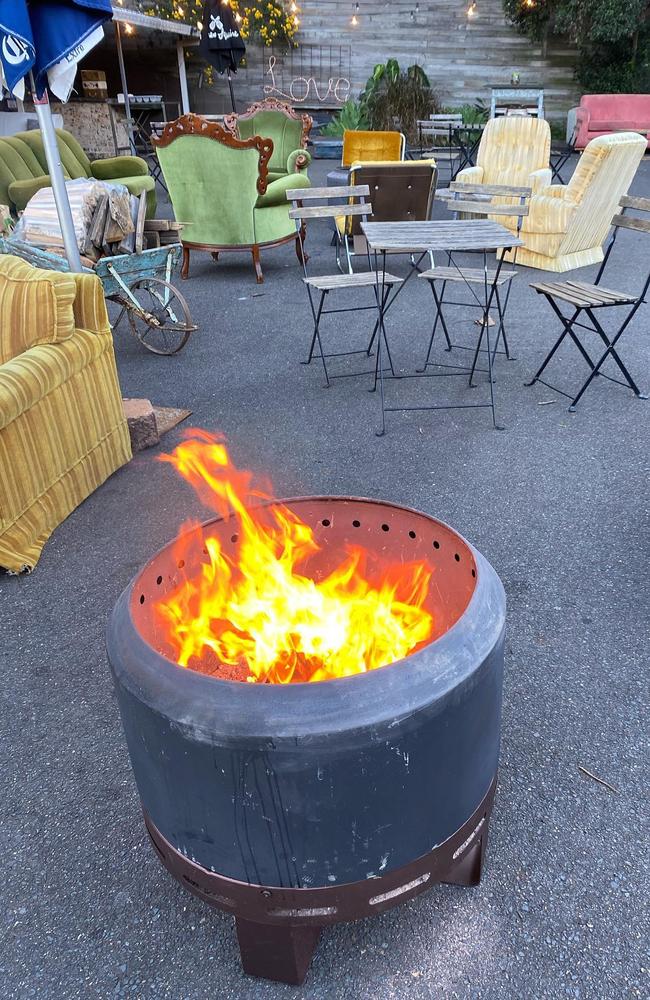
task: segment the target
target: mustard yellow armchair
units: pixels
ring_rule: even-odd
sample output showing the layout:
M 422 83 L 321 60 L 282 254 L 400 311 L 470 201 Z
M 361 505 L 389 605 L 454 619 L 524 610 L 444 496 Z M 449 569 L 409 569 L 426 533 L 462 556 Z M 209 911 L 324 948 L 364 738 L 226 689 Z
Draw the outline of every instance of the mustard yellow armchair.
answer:
M 97 487 L 132 456 L 128 430 L 123 412 L 111 334 L 101 282 L 95 275 L 62 273 L 40 270 L 14 256 L 5 253 L 0 256 L 0 565 L 13 573 L 34 567 L 51 532 Z
M 646 139 L 634 131 L 600 136 L 590 141 L 583 153 L 568 185 L 550 185 L 537 190 L 530 199 L 528 216 L 523 219 L 521 234 L 524 244 L 517 252 L 516 265 L 525 265 L 555 272 L 561 272 L 603 261 L 603 244 L 609 231 L 612 217 L 616 214 L 621 197 L 626 194 L 646 149 Z
M 406 142 L 404 134 L 394 131 L 379 131 L 345 130 L 343 136 L 342 167 L 349 167 L 356 162 L 400 161 L 404 159 Z
M 489 120 L 480 141 L 476 166 L 465 168 L 458 173 L 456 179 L 458 183 L 532 187 L 533 192 L 551 183 L 550 154 L 551 136 L 549 124 L 543 119 L 526 116 L 508 116 Z

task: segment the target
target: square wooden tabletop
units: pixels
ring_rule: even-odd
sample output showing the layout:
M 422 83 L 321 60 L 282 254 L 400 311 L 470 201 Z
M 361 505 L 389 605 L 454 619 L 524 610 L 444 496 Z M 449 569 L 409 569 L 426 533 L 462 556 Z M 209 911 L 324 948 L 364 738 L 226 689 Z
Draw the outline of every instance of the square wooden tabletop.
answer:
M 418 222 L 365 222 L 360 225 L 368 243 L 369 248 L 374 251 L 395 251 L 408 252 L 482 250 L 488 251 L 522 246 L 524 242 L 501 224 L 487 220 L 456 220 L 450 219 Z

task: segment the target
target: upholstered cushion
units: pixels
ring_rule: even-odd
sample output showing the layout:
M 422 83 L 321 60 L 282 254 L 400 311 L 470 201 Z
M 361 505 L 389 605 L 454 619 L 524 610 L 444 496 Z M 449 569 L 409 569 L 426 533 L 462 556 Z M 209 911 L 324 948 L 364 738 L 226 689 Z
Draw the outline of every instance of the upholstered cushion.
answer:
M 397 161 L 403 159 L 404 147 L 404 140 L 402 134 L 396 131 L 375 131 L 345 130 L 343 138 L 342 166 L 349 166 L 356 161 L 362 162 Z
M 21 354 L 33 346 L 54 343 L 69 339 L 74 332 L 73 302 L 77 290 L 72 275 L 38 269 L 11 255 L 3 255 L 0 259 L 0 365 Z
M 90 164 L 90 169 L 93 176 L 98 179 L 107 181 L 149 174 L 147 163 L 142 157 L 130 156 L 119 156 L 94 160 Z

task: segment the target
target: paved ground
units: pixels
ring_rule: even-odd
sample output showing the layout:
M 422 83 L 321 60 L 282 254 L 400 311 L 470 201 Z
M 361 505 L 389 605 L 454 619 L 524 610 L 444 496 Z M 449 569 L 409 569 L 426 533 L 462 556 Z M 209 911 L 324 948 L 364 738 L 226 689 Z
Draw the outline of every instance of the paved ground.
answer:
M 122 330 L 115 337 L 123 393 L 194 410 L 194 424 L 226 432 L 238 463 L 272 475 L 278 495 L 322 492 L 376 496 L 420 507 L 450 522 L 482 550 L 505 581 L 509 605 L 502 767 L 485 877 L 478 890 L 441 887 L 379 918 L 326 931 L 303 991 L 247 979 L 240 974 L 232 921 L 183 893 L 161 869 L 145 837 L 104 654 L 103 635 L 107 616 L 121 589 L 150 554 L 172 536 L 183 517 L 199 511 L 191 494 L 151 452 L 141 454 L 93 495 L 56 531 L 32 576 L 0 578 L 2 608 L 1 771 L 2 914 L 1 993 L 7 1000 L 130 997 L 181 1000 L 306 997 L 345 1000 L 404 998 L 620 998 L 649 996 L 647 828 L 648 494 L 650 406 L 609 383 L 597 384 L 574 415 L 547 389 L 522 385 L 553 339 L 558 324 L 527 284 L 536 274 L 525 269 L 516 281 L 510 316 L 517 362 L 499 362 L 498 399 L 507 432 L 491 431 L 486 411 L 391 416 L 388 436 L 375 437 L 376 401 L 357 380 L 346 379 L 324 392 L 320 372 L 297 364 L 307 339 L 306 301 L 291 247 L 265 254 L 266 284 L 256 287 L 248 260 L 197 258 L 184 290 L 201 327 L 180 357 L 150 357 Z M 421 355 L 427 335 L 428 290 L 413 283 L 392 318 L 394 351 L 404 366 Z M 649 256 L 646 238 L 626 234 L 609 285 L 638 289 Z M 393 398 L 467 398 L 469 390 L 447 381 L 389 386 Z M 626 343 L 625 355 L 648 389 L 648 307 Z M 312 226 L 310 246 L 316 268 L 333 266 L 325 232 Z M 579 358 L 568 348 L 561 354 L 561 379 L 572 385 L 584 375 Z M 364 337 L 358 320 L 340 323 L 339 343 Z M 646 162 L 633 190 L 650 195 L 650 163 Z M 616 793 L 580 774 L 579 764 L 609 781 Z M 473 331 L 466 316 L 458 315 L 459 336 Z

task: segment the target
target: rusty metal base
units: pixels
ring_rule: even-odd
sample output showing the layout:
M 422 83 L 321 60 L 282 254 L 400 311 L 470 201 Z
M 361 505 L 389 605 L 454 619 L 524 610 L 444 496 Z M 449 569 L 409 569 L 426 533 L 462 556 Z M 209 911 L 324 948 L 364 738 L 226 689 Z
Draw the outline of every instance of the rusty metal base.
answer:
M 482 802 L 465 824 L 443 843 L 416 860 L 383 876 L 352 883 L 309 889 L 254 885 L 231 879 L 208 870 L 193 862 L 171 845 L 155 826 L 145 811 L 145 823 L 154 847 L 165 867 L 188 890 L 206 902 L 235 916 L 243 969 L 247 974 L 296 985 L 303 984 L 322 927 L 329 924 L 354 920 L 383 912 L 439 883 L 474 886 L 480 882 L 487 841 L 488 827 L 496 785 L 496 775 Z

